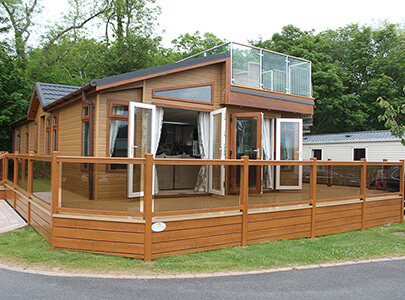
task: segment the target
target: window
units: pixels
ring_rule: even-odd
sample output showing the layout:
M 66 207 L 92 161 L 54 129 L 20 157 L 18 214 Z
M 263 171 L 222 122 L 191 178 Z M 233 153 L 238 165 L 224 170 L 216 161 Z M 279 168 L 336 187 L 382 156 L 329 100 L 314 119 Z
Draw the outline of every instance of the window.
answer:
M 50 155 L 51 150 L 50 152 L 51 138 L 51 133 L 50 118 L 47 118 L 46 121 L 46 130 L 45 153 L 46 155 Z
M 28 154 L 29 150 L 29 126 L 26 126 L 26 134 L 25 132 L 26 140 L 26 151 Z
M 38 152 L 38 122 L 36 122 L 35 125 L 34 133 L 35 137 L 34 146 L 34 151 L 37 152 Z
M 359 161 L 363 158 L 366 158 L 366 149 L 364 148 L 353 148 L 353 160 L 355 161 Z
M 18 129 L 16 131 L 16 144 L 15 151 L 18 151 L 20 154 L 21 148 L 21 131 L 22 130 Z
M 112 101 L 109 103 L 108 132 L 108 155 L 111 157 L 127 157 L 128 153 L 127 148 L 128 150 L 128 103 L 121 101 Z M 109 164 L 109 170 L 114 170 L 118 171 L 122 170 L 126 170 L 126 164 Z
M 153 97 L 163 99 L 176 100 L 192 102 L 202 102 L 211 104 L 213 100 L 213 84 L 203 85 L 178 87 L 161 89 L 157 89 L 153 90 Z
M 82 156 L 89 156 L 90 154 L 90 144 L 89 123 L 89 108 L 87 104 L 82 107 Z M 88 170 L 89 168 L 89 164 L 87 163 L 83 163 L 82 165 L 82 169 L 84 170 Z
M 59 120 L 57 115 L 53 115 L 55 116 L 52 116 L 52 151 L 58 151 L 58 120 Z
M 311 149 L 311 157 L 316 158 L 318 160 L 322 160 L 323 158 L 322 159 L 323 155 L 323 149 Z

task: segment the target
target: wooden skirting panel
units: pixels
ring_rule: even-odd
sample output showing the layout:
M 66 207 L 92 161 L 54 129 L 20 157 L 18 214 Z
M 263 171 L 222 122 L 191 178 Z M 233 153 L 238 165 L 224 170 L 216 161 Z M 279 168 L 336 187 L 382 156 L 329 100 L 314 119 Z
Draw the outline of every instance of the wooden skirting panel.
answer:
M 21 194 L 18 192 L 16 192 L 16 210 L 20 215 L 21 217 L 25 219 L 25 221 L 28 221 L 28 210 L 29 212 L 28 205 L 28 197 Z
M 241 245 L 242 223 L 242 218 L 239 214 L 238 216 L 218 217 L 206 219 L 187 220 L 177 221 L 171 221 L 165 222 L 167 226 L 165 230 L 161 232 L 152 232 L 152 259 L 162 257 L 194 252 L 204 251 L 234 246 Z
M 266 213 L 250 214 L 248 216 L 248 244 L 252 244 L 266 241 L 301 238 L 310 237 L 311 233 L 310 231 L 311 221 L 311 208 L 303 209 L 280 211 Z
M 52 248 L 58 248 L 71 249 L 75 250 L 120 256 L 138 258 L 143 258 L 144 250 L 144 224 L 120 222 L 116 221 L 104 221 L 88 220 L 67 218 L 53 217 L 53 227 L 54 225 Z
M 6 198 L 7 190 L 0 190 L 0 199 L 5 199 Z
M 9 189 L 7 189 L 6 192 L 5 200 L 13 207 L 14 207 L 14 194 L 15 192 L 13 190 Z
M 365 219 L 365 227 L 374 227 L 388 224 L 393 223 L 397 223 L 401 222 L 401 202 L 403 201 L 400 197 L 397 199 L 383 200 L 366 202 Z
M 323 207 L 317 207 L 315 211 L 315 236 L 319 236 L 337 233 L 354 230 L 361 229 L 361 223 L 362 203 L 357 203 L 339 205 L 335 205 Z
M 38 204 L 32 202 L 30 206 L 31 208 L 31 213 L 30 218 L 31 226 L 43 237 L 49 242 L 51 242 L 51 212 L 45 208 Z

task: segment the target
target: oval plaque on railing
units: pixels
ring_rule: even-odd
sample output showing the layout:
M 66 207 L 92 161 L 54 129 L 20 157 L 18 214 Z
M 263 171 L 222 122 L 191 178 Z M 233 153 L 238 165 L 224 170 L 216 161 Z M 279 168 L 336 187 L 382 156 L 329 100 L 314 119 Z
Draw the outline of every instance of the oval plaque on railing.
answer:
M 163 222 L 156 222 L 158 223 L 153 223 L 151 227 L 152 231 L 156 232 L 160 232 L 166 229 L 166 224 Z

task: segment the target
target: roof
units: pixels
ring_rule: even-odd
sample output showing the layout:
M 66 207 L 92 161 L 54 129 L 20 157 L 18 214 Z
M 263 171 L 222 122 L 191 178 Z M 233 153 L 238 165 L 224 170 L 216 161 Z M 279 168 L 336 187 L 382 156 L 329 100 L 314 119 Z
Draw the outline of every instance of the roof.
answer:
M 230 57 L 230 53 L 226 51 L 221 53 L 199 58 L 191 59 L 163 65 L 140 70 L 126 73 L 104 78 L 92 81 L 99 86 L 105 85 L 117 82 L 136 78 L 172 70 L 176 69 L 190 66 L 198 64 L 225 58 Z
M 79 89 L 81 87 L 56 84 L 42 83 L 36 83 L 35 87 L 39 97 L 42 107 L 44 107 L 67 95 L 68 95 Z
M 326 134 L 306 135 L 303 140 L 303 144 L 312 144 L 333 143 L 339 143 L 360 141 L 375 141 L 400 140 L 397 138 L 388 130 L 377 130 L 375 131 L 362 131 L 358 132 L 336 133 Z

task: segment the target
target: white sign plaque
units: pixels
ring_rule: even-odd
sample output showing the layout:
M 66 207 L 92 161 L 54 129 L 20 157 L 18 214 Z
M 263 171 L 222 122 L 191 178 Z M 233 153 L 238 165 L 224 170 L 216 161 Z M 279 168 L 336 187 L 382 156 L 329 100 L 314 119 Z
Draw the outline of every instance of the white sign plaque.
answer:
M 163 222 L 157 222 L 152 224 L 151 229 L 155 232 L 160 232 L 166 229 L 166 224 Z

